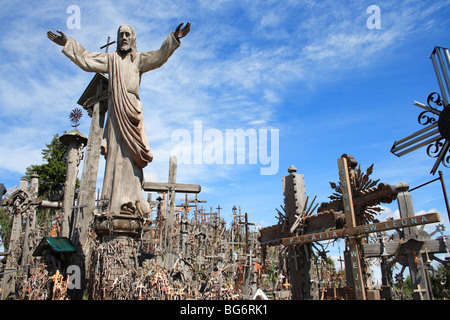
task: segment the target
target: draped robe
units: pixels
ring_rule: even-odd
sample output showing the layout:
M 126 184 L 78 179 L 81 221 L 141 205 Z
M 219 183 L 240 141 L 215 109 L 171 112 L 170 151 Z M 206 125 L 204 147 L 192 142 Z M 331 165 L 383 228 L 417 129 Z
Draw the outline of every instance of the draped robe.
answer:
M 146 135 L 141 102 L 139 96 L 139 89 L 142 73 L 158 68 L 163 65 L 180 45 L 172 32 L 158 50 L 146 52 L 136 52 L 133 60 L 130 53 L 122 57 L 119 53 L 88 52 L 70 36 L 62 52 L 82 69 L 88 72 L 105 73 L 109 74 L 108 110 L 106 124 L 103 136 L 106 142 L 105 154 L 106 164 L 101 198 L 109 200 L 107 212 L 112 213 L 119 213 L 123 204 L 131 203 L 131 207 L 135 207 L 138 201 L 143 214 L 147 214 L 150 210 L 148 203 L 144 198 L 142 187 L 144 181 L 143 169 L 153 158 Z

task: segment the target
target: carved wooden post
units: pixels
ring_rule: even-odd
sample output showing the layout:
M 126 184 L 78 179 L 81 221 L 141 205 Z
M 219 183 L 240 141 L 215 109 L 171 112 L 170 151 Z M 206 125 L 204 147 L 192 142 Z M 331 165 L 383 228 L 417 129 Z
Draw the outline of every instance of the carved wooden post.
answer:
M 290 273 L 290 278 L 292 295 L 292 299 L 297 300 L 308 300 L 313 299 L 314 294 L 311 289 L 310 273 L 311 269 L 311 244 L 304 244 L 306 245 L 290 246 L 288 249 L 288 257 Z M 296 214 L 300 214 L 306 208 L 303 208 L 306 199 L 305 190 L 304 175 L 295 173 L 297 170 L 293 165 L 288 168 L 289 175 L 282 178 L 283 182 L 283 190 L 285 207 L 288 223 L 288 231 L 296 221 Z
M 64 189 L 63 214 L 61 222 L 61 236 L 69 238 L 70 234 L 70 220 L 72 213 L 72 209 L 74 201 L 74 195 L 79 163 L 80 163 L 82 156 L 82 150 L 87 142 L 87 138 L 76 129 L 60 137 L 60 141 L 64 143 L 67 147 L 66 160 L 67 165 L 66 178 Z
M 82 174 L 78 199 L 78 205 L 83 208 L 77 215 L 76 227 L 79 231 L 79 241 L 83 246 L 88 236 L 88 229 L 93 217 L 92 213 L 95 208 L 96 191 L 99 161 L 100 157 L 100 151 L 105 120 L 105 114 L 107 110 L 107 88 L 108 80 L 103 74 L 96 74 L 79 100 L 78 104 L 82 105 L 88 112 L 91 117 L 91 122 L 89 134 L 89 139 L 86 148 Z M 88 257 L 89 248 L 83 248 L 84 254 Z
M 8 298 L 9 294 L 15 290 L 16 282 L 16 274 L 13 272 L 19 268 L 19 259 L 22 253 L 21 246 L 22 222 L 22 214 L 26 211 L 28 199 L 27 186 L 27 182 L 26 178 L 22 178 L 19 185 L 19 189 L 15 186 L 15 190 L 14 192 L 10 189 L 9 193 L 11 193 L 7 209 L 13 216 L 13 222 L 8 249 L 8 253 L 6 265 L 4 271 L 2 286 L 1 297 L 2 300 Z
M 167 269 L 171 269 L 174 263 L 173 248 L 173 227 L 175 212 L 175 187 L 171 187 L 168 192 L 168 207 L 166 213 L 165 235 L 166 239 L 165 252 L 165 266 Z M 170 157 L 169 172 L 169 178 L 168 182 L 174 184 L 176 183 L 177 165 L 177 159 L 174 155 Z
M 339 177 L 342 188 L 342 193 L 344 210 L 347 228 L 352 228 L 356 227 L 356 222 L 353 201 L 349 168 L 351 164 L 347 162 L 349 161 L 345 155 L 338 159 Z M 348 240 L 349 252 L 351 264 L 350 272 L 352 277 L 355 291 L 355 296 L 357 300 L 366 300 L 366 296 L 362 272 L 361 259 L 362 259 L 358 240 L 354 237 L 350 237 Z
M 31 205 L 27 211 L 25 212 L 26 216 L 25 231 L 23 243 L 22 263 L 20 264 L 24 267 L 28 265 L 30 259 L 32 246 L 33 246 L 33 232 L 36 226 L 36 209 L 37 205 Z M 37 198 L 38 192 L 38 175 L 32 173 L 31 177 L 30 186 L 25 187 L 28 189 L 28 194 L 30 198 Z
M 79 192 L 77 201 L 78 209 L 76 219 L 74 222 L 74 230 L 72 238 L 72 242 L 77 248 L 78 252 L 83 255 L 78 263 L 82 271 L 82 278 L 88 277 L 89 273 L 87 269 L 91 248 L 88 238 L 89 227 L 93 219 L 93 212 L 95 208 L 96 192 L 100 151 L 107 108 L 107 91 L 108 78 L 101 74 L 97 73 L 94 77 L 77 103 L 87 110 L 91 118 L 90 129 L 85 154 Z

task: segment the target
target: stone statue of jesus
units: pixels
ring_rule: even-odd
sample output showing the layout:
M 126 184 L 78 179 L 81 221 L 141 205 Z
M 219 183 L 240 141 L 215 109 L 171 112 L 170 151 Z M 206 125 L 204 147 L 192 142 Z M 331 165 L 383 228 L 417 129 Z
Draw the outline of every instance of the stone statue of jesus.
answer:
M 180 39 L 186 36 L 190 30 L 190 22 L 182 29 L 183 22 L 166 39 L 159 50 L 140 53 L 136 50 L 136 32 L 130 25 L 123 25 L 118 29 L 117 40 L 117 51 L 112 53 L 89 52 L 71 37 L 68 39 L 65 34 L 58 30 L 58 35 L 49 30 L 47 34 L 48 38 L 57 44 L 64 47 L 62 52 L 82 69 L 88 72 L 104 73 L 109 74 L 108 113 L 104 134 L 105 143 L 102 147 L 106 162 L 102 193 L 102 198 L 109 200 L 107 212 L 113 214 L 128 212 L 133 213 L 139 211 L 146 216 L 150 210 L 148 203 L 144 198 L 142 190 L 143 180 L 143 169 L 153 158 L 145 131 L 143 112 L 139 95 L 141 75 L 146 72 L 161 67 L 180 45 Z

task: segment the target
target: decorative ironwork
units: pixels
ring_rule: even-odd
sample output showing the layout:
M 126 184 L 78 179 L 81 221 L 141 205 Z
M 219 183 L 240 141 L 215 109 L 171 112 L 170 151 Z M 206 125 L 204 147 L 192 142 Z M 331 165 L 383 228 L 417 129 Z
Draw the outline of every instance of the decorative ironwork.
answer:
M 74 124 L 72 126 L 76 128 L 77 127 L 78 127 L 80 123 L 79 122 L 82 117 L 83 114 L 81 109 L 80 108 L 76 108 L 72 110 L 69 117 L 71 122 Z
M 434 116 L 440 115 L 441 111 L 437 108 L 439 107 L 443 107 L 443 102 L 440 95 L 436 92 L 432 92 L 428 97 L 427 100 L 427 104 L 430 109 L 427 108 L 427 110 L 420 113 L 418 119 L 419 124 L 424 125 L 432 124 L 436 122 L 437 120 Z M 426 114 L 428 113 L 432 114 L 430 115 Z
M 418 120 L 419 124 L 424 125 L 426 125 L 431 124 L 436 122 L 436 119 L 431 116 L 431 117 L 425 114 L 429 112 L 430 111 L 423 111 L 423 112 L 419 114 Z
M 446 159 L 443 159 L 442 163 L 445 167 L 450 168 L 450 154 L 446 157 L 444 158 Z
M 427 101 L 428 106 L 434 109 L 438 110 L 437 106 L 438 107 L 442 107 L 443 105 L 443 101 L 441 98 L 440 94 L 436 92 L 433 92 L 428 96 Z M 431 105 L 432 103 L 433 105 L 433 106 Z M 434 98 L 435 97 L 437 98 Z
M 443 147 L 444 143 L 442 143 L 442 140 L 444 139 L 440 139 L 438 140 L 432 144 L 430 144 L 427 148 L 427 155 L 432 158 L 437 158 L 439 154 L 441 148 Z
M 431 172 L 434 174 L 440 162 L 446 167 L 450 168 L 450 158 L 448 138 L 448 123 L 448 109 L 450 106 L 446 105 L 442 99 L 440 94 L 436 92 L 432 92 L 427 98 L 427 104 L 430 109 L 423 112 L 419 115 L 418 122 L 423 125 L 432 124 L 438 124 L 438 130 L 440 135 L 438 140 L 434 141 L 427 146 L 426 152 L 429 157 L 434 158 L 438 158 Z M 431 115 L 426 115 L 426 113 L 431 113 Z M 439 118 L 433 118 L 437 116 Z
M 441 154 L 441 152 L 444 152 L 442 158 L 441 162 L 445 167 L 450 168 L 450 154 L 448 151 L 448 145 L 447 147 L 447 151 L 443 151 L 443 149 L 445 145 L 446 139 L 442 138 L 433 143 L 428 146 L 426 151 L 428 156 L 432 158 L 438 158 Z M 447 153 L 446 157 L 445 153 Z
M 427 96 L 427 105 L 415 101 L 415 105 L 425 110 L 420 113 L 418 117 L 418 122 L 426 127 L 404 138 L 394 142 L 390 152 L 399 157 L 418 149 L 427 146 L 426 151 L 428 156 L 436 159 L 430 173 L 435 174 L 441 162 L 445 167 L 450 167 L 450 155 L 448 152 L 450 148 L 450 105 L 449 101 L 450 89 L 450 77 L 448 70 L 450 67 L 450 54 L 448 48 L 435 47 L 430 58 L 433 64 L 439 86 L 440 92 L 433 92 Z

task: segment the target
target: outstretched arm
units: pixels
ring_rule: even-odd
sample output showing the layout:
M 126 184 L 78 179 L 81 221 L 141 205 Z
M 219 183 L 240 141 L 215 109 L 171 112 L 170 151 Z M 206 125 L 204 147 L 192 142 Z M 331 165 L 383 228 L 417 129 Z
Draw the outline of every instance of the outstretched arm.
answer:
M 56 31 L 61 35 L 58 35 L 51 31 L 47 31 L 47 37 L 52 41 L 59 45 L 64 47 L 62 51 L 65 55 L 71 59 L 75 64 L 85 71 L 89 72 L 106 73 L 108 72 L 108 63 L 107 54 L 102 52 L 88 52 L 78 43 L 71 37 L 68 39 L 64 33 L 58 30 Z
M 146 52 L 140 54 L 139 71 L 142 73 L 161 67 L 169 58 L 173 53 L 180 45 L 179 39 L 185 37 L 189 33 L 190 29 L 190 23 L 188 22 L 184 28 L 181 28 L 184 23 L 182 23 L 176 28 L 175 32 L 171 33 L 168 37 L 163 43 L 160 49 L 158 50 Z

